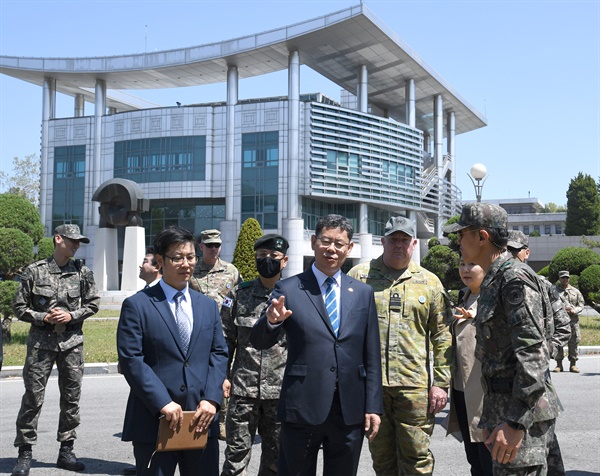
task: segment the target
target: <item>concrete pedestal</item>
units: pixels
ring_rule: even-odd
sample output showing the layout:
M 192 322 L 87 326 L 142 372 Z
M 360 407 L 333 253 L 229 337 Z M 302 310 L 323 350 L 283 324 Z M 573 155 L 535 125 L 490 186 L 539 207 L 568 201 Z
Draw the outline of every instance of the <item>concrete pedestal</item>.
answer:
M 123 256 L 123 266 L 121 284 L 121 291 L 135 291 L 143 288 L 146 283 L 139 278 L 139 266 L 145 255 L 145 230 L 143 227 L 131 226 L 125 227 L 125 234 Z
M 94 245 L 93 270 L 96 284 L 99 291 L 118 290 L 118 257 L 117 230 L 113 228 L 98 228 L 95 234 Z

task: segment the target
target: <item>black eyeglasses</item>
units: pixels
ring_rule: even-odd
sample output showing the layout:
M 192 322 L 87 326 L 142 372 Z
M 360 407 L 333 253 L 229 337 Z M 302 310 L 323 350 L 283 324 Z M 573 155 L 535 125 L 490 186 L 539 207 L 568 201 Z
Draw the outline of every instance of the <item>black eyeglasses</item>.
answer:
M 206 244 L 202 244 L 205 246 L 209 248 L 217 248 L 221 247 L 221 244 L 219 243 L 210 243 Z
M 197 261 L 198 257 L 198 256 L 194 255 L 182 256 L 177 256 L 173 257 L 166 255 L 164 256 L 169 259 L 170 259 L 173 264 L 176 265 L 182 265 L 185 259 L 189 264 L 193 264 Z

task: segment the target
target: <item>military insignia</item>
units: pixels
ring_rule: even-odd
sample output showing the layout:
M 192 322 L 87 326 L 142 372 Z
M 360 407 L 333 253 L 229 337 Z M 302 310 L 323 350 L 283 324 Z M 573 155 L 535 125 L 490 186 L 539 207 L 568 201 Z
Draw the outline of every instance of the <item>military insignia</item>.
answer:
M 418 301 L 422 304 L 423 304 L 427 301 L 426 300 L 425 296 L 420 296 L 418 299 Z
M 228 288 L 226 289 L 230 289 L 231 288 L 231 284 L 229 283 L 227 283 L 226 287 Z
M 516 284 L 506 288 L 505 293 L 504 292 L 507 302 L 512 306 L 519 306 L 523 303 L 525 296 L 524 289 L 522 285 Z
M 41 305 L 45 305 L 47 302 L 46 298 L 41 298 L 39 301 L 39 302 Z
M 278 238 L 278 239 L 275 240 L 275 245 L 277 250 L 279 250 L 283 249 L 283 240 Z
M 229 308 L 231 308 L 233 304 L 233 299 L 229 297 L 225 297 L 222 303 L 222 306 Z

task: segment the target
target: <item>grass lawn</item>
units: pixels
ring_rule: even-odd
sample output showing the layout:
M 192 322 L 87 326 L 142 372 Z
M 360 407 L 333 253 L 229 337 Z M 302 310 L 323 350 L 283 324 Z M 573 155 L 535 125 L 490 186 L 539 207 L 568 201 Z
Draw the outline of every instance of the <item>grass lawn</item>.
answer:
M 85 355 L 85 361 L 89 363 L 108 363 L 117 361 L 116 340 L 116 335 L 118 311 L 100 311 L 93 319 L 85 322 L 84 327 L 85 343 L 84 347 Z M 30 324 L 14 320 L 11 327 L 12 333 L 12 344 L 4 344 L 4 357 L 3 366 L 23 365 L 26 353 L 26 341 Z M 580 322 L 582 339 L 581 346 L 600 345 L 600 318 L 588 317 L 581 317 Z

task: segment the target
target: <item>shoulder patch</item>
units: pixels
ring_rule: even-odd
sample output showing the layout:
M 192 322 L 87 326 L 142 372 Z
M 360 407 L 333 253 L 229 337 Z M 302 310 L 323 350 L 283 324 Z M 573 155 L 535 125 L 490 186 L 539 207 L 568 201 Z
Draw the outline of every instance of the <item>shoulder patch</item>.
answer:
M 237 285 L 238 289 L 242 289 L 247 288 L 252 286 L 253 282 L 254 281 L 244 281 L 241 283 Z
M 511 284 L 506 287 L 504 294 L 508 303 L 513 306 L 519 306 L 523 303 L 525 296 L 523 285 L 518 283 L 514 283 L 516 284 Z
M 223 299 L 222 306 L 223 306 L 227 308 L 231 308 L 233 304 L 233 299 L 230 297 L 226 297 Z

